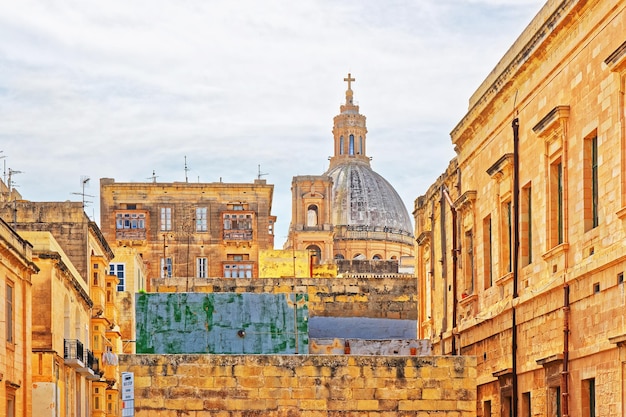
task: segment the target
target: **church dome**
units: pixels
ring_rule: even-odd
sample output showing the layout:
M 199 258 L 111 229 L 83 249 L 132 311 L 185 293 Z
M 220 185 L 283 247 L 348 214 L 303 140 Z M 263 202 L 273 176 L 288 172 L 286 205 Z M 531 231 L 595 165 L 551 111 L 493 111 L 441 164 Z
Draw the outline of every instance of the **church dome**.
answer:
M 330 167 L 326 174 L 332 178 L 333 182 L 331 207 L 332 207 L 331 221 L 336 226 L 347 226 L 352 229 L 359 230 L 379 231 L 412 236 L 412 226 L 408 212 L 401 198 L 391 184 L 380 175 L 371 169 L 369 163 L 355 158 L 354 160 L 346 159 L 335 165 Z

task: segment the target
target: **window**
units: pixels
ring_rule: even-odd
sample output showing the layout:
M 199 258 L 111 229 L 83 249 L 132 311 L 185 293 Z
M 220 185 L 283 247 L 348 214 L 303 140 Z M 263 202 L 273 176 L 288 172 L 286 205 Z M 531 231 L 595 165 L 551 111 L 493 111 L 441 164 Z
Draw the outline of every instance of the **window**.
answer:
M 169 207 L 162 207 L 160 210 L 160 230 L 163 231 L 171 231 L 172 229 L 172 209 Z
M 483 417 L 491 417 L 491 401 L 484 401 L 483 406 Z
M 339 150 L 339 154 L 342 155 L 344 154 L 344 139 L 342 135 L 340 138 Z
M 363 141 L 362 137 L 359 137 L 359 149 L 358 153 L 362 155 L 363 153 Z
M 253 235 L 252 226 L 252 213 L 223 213 L 223 234 L 225 240 L 252 240 Z
M 349 155 L 354 155 L 355 151 L 354 146 L 354 135 L 351 134 L 349 137 Z
M 596 401 L 595 388 L 595 378 L 591 378 L 582 381 L 582 394 L 581 398 L 582 404 L 581 403 L 582 413 L 583 417 L 596 417 L 596 409 L 595 405 Z
M 198 257 L 200 258 L 196 258 L 196 272 L 197 270 L 196 276 L 199 278 L 207 278 L 207 258 L 203 257 Z
M 236 263 L 229 263 L 224 265 L 224 278 L 252 278 L 252 264 Z
M 7 283 L 6 286 L 6 340 L 10 343 L 14 343 L 14 288 L 11 283 Z
M 474 244 L 473 239 L 473 234 L 472 230 L 468 230 L 470 231 L 465 232 L 465 242 L 464 247 L 465 249 L 463 258 L 464 282 L 464 294 L 469 295 L 473 294 L 474 290 L 474 265 L 473 248 Z
M 526 393 L 522 393 L 521 416 L 524 417 L 531 417 L 532 415 L 531 398 L 531 393 L 529 392 L 524 392 Z
M 597 136 L 594 132 L 593 136 L 589 137 L 584 140 L 583 182 L 584 218 L 584 226 L 586 232 L 598 226 L 598 159 Z
M 484 289 L 490 288 L 493 284 L 492 267 L 492 233 L 491 216 L 487 216 L 483 221 L 483 248 L 484 254 L 483 258 L 484 266 Z
M 116 215 L 116 229 L 120 230 L 125 229 L 145 229 L 145 213 L 134 213 L 130 212 L 126 213 L 122 213 L 118 212 Z
M 560 160 L 551 165 L 550 170 L 550 185 L 549 226 L 548 224 L 549 230 L 550 246 L 553 247 L 563 243 L 564 242 L 563 215 L 563 168 Z
M 552 416 L 561 417 L 561 391 L 559 386 L 554 387 L 549 387 L 548 396 L 548 415 Z
M 196 208 L 196 231 L 199 232 L 206 232 L 207 230 L 207 208 L 205 207 L 200 207 Z
M 6 412 L 6 416 L 9 417 L 14 417 L 16 416 L 15 403 L 15 398 L 14 394 L 8 394 L 7 392 Z
M 109 266 L 110 270 L 109 275 L 115 275 L 118 279 L 117 291 L 125 291 L 125 263 L 111 263 Z
M 510 200 L 502 205 L 501 228 L 501 275 L 512 271 L 512 206 Z
M 309 205 L 308 209 L 307 210 L 307 226 L 309 227 L 313 227 L 318 225 L 318 209 L 316 205 Z
M 530 183 L 521 190 L 520 208 L 521 213 L 520 235 L 521 253 L 520 253 L 522 264 L 525 266 L 531 264 L 533 255 L 532 250 L 532 188 Z
M 160 263 L 160 277 L 163 278 L 171 278 L 172 276 L 172 258 L 168 257 L 166 258 L 161 258 Z

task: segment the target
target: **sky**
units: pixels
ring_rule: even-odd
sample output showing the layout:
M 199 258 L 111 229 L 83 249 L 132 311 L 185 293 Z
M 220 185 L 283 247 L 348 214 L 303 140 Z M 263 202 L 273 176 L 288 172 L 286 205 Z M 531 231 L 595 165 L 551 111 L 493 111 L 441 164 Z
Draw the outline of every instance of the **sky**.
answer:
M 35 201 L 81 201 L 84 181 L 88 215 L 99 224 L 99 179 L 106 177 L 121 182 L 149 182 L 155 174 L 158 183 L 171 181 L 249 183 L 260 176 L 274 186 L 273 214 L 277 216 L 275 246 L 281 248 L 287 237 L 291 211 L 291 179 L 297 175 L 319 175 L 325 172 L 333 149 L 332 122 L 345 98 L 345 77 L 351 72 L 355 102 L 367 119 L 367 151 L 373 168 L 395 187 L 411 214 L 415 201 L 443 172 L 454 155 L 449 133 L 467 112 L 469 98 L 544 4 L 544 0 L 236 0 L 110 0 L 106 1 L 82 0 L 0 0 L 0 162 L 6 184 L 8 169 L 16 171 L 11 180 L 24 199 Z

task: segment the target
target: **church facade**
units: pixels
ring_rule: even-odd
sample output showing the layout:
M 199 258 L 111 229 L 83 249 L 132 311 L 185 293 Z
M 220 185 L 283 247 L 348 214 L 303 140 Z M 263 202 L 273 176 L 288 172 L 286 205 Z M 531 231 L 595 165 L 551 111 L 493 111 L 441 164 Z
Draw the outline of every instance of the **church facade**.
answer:
M 373 170 L 370 165 L 371 158 L 367 154 L 367 136 L 366 117 L 359 113 L 359 106 L 354 103 L 352 85 L 355 80 L 349 73 L 345 80 L 348 84 L 345 101 L 340 107 L 340 113 L 334 117 L 333 132 L 333 152 L 327 171 L 321 175 L 306 175 L 292 177 L 292 218 L 285 249 L 306 250 L 310 254 L 311 264 L 330 263 L 340 260 L 399 261 L 403 258 L 413 257 L 414 242 L 410 217 L 400 197 L 391 184 Z

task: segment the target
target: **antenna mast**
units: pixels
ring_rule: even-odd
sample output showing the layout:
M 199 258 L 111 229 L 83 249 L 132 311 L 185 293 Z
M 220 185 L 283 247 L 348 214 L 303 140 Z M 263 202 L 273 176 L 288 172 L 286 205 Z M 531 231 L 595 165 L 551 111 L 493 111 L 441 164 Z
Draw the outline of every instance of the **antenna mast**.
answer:
M 0 159 L 3 159 L 3 163 L 4 167 L 3 172 L 3 181 L 6 185 L 7 176 L 6 169 L 6 155 L 4 156 L 0 156 Z M 0 151 L 0 153 L 3 153 L 3 151 Z
M 90 197 L 94 198 L 96 196 L 86 194 L 85 191 L 85 187 L 90 180 L 91 179 L 87 176 L 81 176 L 81 180 L 82 192 L 78 193 L 73 193 L 71 194 L 77 195 L 81 195 L 82 197 L 82 204 L 83 210 L 86 206 L 86 203 L 91 203 L 91 201 L 87 201 L 86 202 L 85 197 Z
M 187 165 L 187 161 L 186 156 L 184 156 L 184 160 L 185 162 L 184 166 L 185 176 L 185 181 L 187 184 L 188 180 L 188 173 L 189 169 Z
M 147 179 L 151 179 L 152 181 L 152 183 L 156 183 L 156 179 L 159 177 L 157 175 L 156 177 L 155 170 L 153 170 L 152 175 L 152 176 L 147 178 Z
M 9 196 L 10 196 L 13 188 L 15 188 L 15 184 L 16 185 L 12 179 L 12 177 L 13 175 L 23 173 L 22 171 L 14 170 L 10 168 L 9 167 L 8 174 L 8 180 L 7 184 L 9 192 Z
M 258 166 L 258 174 L 257 178 L 260 180 L 262 176 L 265 176 L 269 174 L 267 173 L 261 173 L 260 163 Z

